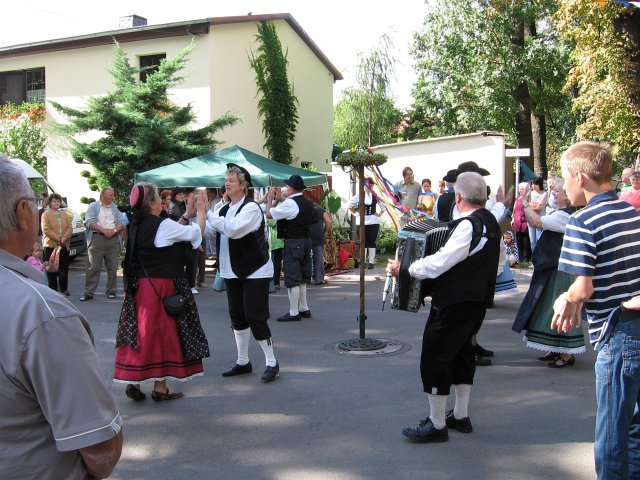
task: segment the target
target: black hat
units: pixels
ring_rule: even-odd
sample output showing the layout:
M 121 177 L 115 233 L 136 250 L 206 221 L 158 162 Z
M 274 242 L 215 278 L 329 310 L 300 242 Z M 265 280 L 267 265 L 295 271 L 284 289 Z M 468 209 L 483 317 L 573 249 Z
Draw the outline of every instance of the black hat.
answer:
M 464 162 L 459 165 L 457 169 L 457 173 L 458 175 L 462 173 L 469 172 L 474 172 L 479 174 L 483 176 L 491 175 L 489 171 L 480 167 L 473 161 L 467 161 L 469 162 Z
M 304 182 L 302 178 L 298 175 L 293 175 L 287 180 L 285 180 L 285 184 L 291 187 L 296 190 L 300 191 L 305 189 L 307 188 L 304 184 Z
M 233 163 L 229 163 L 225 165 L 228 169 L 234 167 L 238 168 L 243 174 L 246 182 L 247 183 L 249 187 L 253 187 L 250 174 L 249 173 L 245 168 Z
M 444 181 L 450 183 L 454 183 L 456 180 L 458 174 L 458 170 L 452 169 L 454 170 L 449 170 L 445 176 L 443 178 Z

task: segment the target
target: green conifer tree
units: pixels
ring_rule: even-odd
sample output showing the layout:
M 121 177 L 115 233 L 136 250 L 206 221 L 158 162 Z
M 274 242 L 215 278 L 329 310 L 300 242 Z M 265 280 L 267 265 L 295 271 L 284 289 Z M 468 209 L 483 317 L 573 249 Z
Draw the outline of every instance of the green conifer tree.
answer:
M 139 81 L 139 73 L 146 69 L 131 66 L 127 57 L 116 42 L 115 47 L 115 59 L 110 72 L 114 80 L 115 89 L 103 96 L 90 97 L 84 109 L 66 107 L 56 102 L 49 102 L 69 119 L 69 124 L 57 125 L 60 132 L 70 137 L 73 157 L 80 163 L 86 161 L 94 167 L 94 174 L 83 172 L 94 192 L 109 184 L 115 189 L 118 200 L 124 201 L 131 187 L 135 173 L 167 165 L 213 151 L 221 143 L 213 138 L 213 134 L 222 128 L 235 124 L 239 119 L 228 113 L 200 128 L 189 128 L 196 120 L 191 104 L 177 105 L 170 100 L 167 90 L 180 84 L 184 78 L 178 74 L 185 66 L 188 55 L 197 45 L 193 42 L 174 57 L 162 60 L 159 66 L 146 70 L 146 81 Z M 88 142 L 83 134 L 96 131 L 102 135 L 96 140 Z
M 256 74 L 256 81 L 260 98 L 258 102 L 258 110 L 263 119 L 263 132 L 265 136 L 265 147 L 271 159 L 289 165 L 292 161 L 292 143 L 295 139 L 295 135 L 298 121 L 297 106 L 298 101 L 293 92 L 293 86 L 289 84 L 287 74 L 288 56 L 284 53 L 274 25 L 269 22 L 259 22 L 256 38 L 260 44 L 255 55 L 252 51 L 249 55 L 249 61 Z

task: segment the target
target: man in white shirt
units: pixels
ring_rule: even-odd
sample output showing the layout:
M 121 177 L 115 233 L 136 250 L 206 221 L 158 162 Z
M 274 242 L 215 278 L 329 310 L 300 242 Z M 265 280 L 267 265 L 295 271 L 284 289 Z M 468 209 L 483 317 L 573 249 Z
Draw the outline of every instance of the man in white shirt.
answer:
M 315 215 L 312 202 L 303 197 L 303 192 L 306 188 L 302 178 L 298 175 L 292 175 L 285 183 L 288 188 L 288 196 L 283 200 L 276 198 L 276 189 L 271 189 L 267 196 L 265 211 L 267 217 L 277 220 L 278 237 L 285 240 L 283 256 L 285 284 L 288 290 L 288 295 L 290 306 L 289 311 L 276 319 L 281 322 L 299 321 L 303 318 L 311 318 L 311 313 L 307 303 L 307 286 L 310 282 L 311 276 L 311 243 L 309 237 L 309 226 L 313 223 Z
M 455 201 L 462 218 L 456 221 L 452 233 L 445 245 L 436 253 L 413 262 L 409 269 L 409 275 L 419 279 L 434 279 L 430 314 L 424 331 L 421 361 L 421 373 L 423 389 L 428 395 L 431 415 L 417 425 L 403 429 L 402 434 L 416 442 L 440 442 L 448 440 L 448 428 L 453 428 L 464 433 L 470 433 L 472 428 L 468 413 L 468 404 L 476 366 L 472 336 L 479 328 L 485 316 L 488 299 L 494 292 L 499 253 L 500 230 L 495 218 L 483 205 L 486 201 L 486 183 L 480 174 L 473 172 L 459 174 L 455 184 Z M 390 260 L 386 271 L 393 276 L 399 276 L 400 260 Z M 446 413 L 446 406 L 452 384 L 456 395 L 455 408 Z
M 230 201 L 215 213 L 207 211 L 207 229 L 210 235 L 217 231 L 218 268 L 225 283 L 229 307 L 229 313 L 237 347 L 237 360 L 233 367 L 221 374 L 225 377 L 251 373 L 252 369 L 248 354 L 249 339 L 252 333 L 261 347 L 265 356 L 266 368 L 260 380 L 266 383 L 275 380 L 279 373 L 279 365 L 274 354 L 271 333 L 267 321 L 269 317 L 269 287 L 274 272 L 268 249 L 263 212 L 258 204 L 246 196 L 248 188 L 252 186 L 249 171 L 234 164 L 227 164 L 228 169 L 225 184 L 226 192 Z

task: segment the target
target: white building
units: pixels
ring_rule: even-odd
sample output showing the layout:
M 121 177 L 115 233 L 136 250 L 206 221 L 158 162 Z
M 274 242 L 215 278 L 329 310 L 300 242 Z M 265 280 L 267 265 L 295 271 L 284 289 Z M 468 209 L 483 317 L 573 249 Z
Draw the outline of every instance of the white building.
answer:
M 258 98 L 254 70 L 249 66 L 248 52 L 256 50 L 257 23 L 264 21 L 273 22 L 289 62 L 288 75 L 298 101 L 299 120 L 293 152 L 295 166 L 314 166 L 320 171 L 329 171 L 333 139 L 333 83 L 343 77 L 290 14 L 274 14 L 213 18 L 150 26 L 140 17 L 133 15 L 127 28 L 81 36 L 0 48 L 0 103 L 40 100 L 54 100 L 65 106 L 83 107 L 89 97 L 102 95 L 114 89 L 112 77 L 108 71 L 114 58 L 113 41 L 117 41 L 133 65 L 157 65 L 160 59 L 174 57 L 195 39 L 197 46 L 188 58 L 184 82 L 170 92 L 176 104 L 193 103 L 200 127 L 228 112 L 240 117 L 241 121 L 235 126 L 220 131 L 216 138 L 224 142 L 221 149 L 236 144 L 265 156 L 262 122 L 257 109 Z M 87 208 L 79 202 L 80 196 L 97 197 L 96 192 L 91 192 L 80 172 L 90 167 L 72 161 L 66 141 L 51 134 L 46 153 L 49 179 L 69 200 L 71 206 L 81 211 Z M 44 126 L 49 130 L 54 122 L 63 120 L 53 108 L 48 106 Z

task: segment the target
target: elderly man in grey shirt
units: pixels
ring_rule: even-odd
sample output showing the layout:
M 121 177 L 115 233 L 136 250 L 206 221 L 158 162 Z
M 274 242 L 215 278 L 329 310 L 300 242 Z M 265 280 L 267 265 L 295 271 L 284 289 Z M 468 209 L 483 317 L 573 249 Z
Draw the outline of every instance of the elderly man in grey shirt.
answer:
M 38 211 L 34 194 L 22 170 L 0 154 L 0 195 L 4 200 L 0 205 L 0 303 L 11 306 L 0 313 L 2 332 L 0 339 L 0 468 L 0 478 L 39 479 L 79 479 L 108 477 L 119 460 L 122 447 L 121 418 L 112 396 L 104 383 L 88 322 L 69 301 L 44 285 L 44 275 L 22 259 L 32 248 L 38 233 Z

